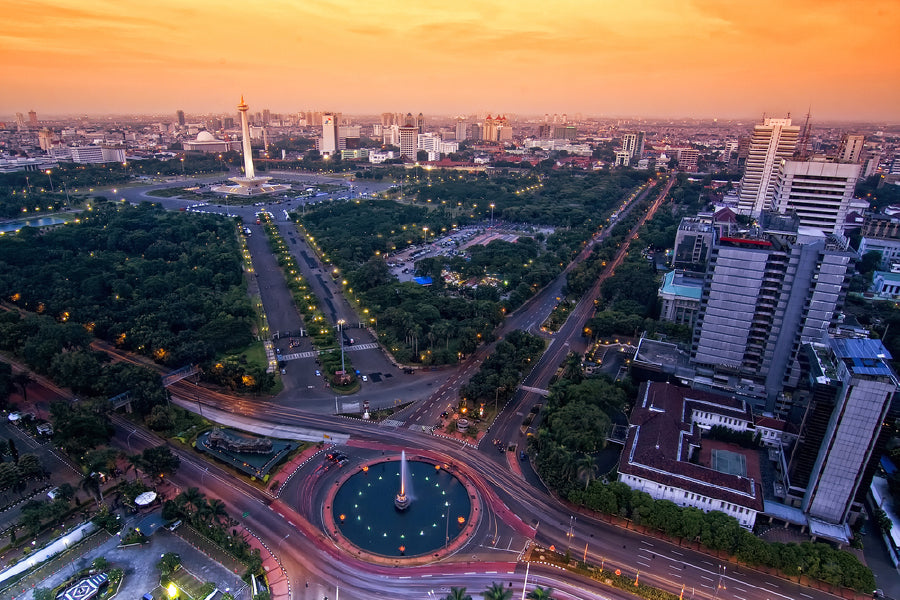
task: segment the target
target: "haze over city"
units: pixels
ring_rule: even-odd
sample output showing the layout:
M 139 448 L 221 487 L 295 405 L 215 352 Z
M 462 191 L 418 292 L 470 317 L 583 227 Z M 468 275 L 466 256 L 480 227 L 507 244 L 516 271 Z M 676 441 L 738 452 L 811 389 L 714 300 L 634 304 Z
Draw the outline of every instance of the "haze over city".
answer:
M 712 1 L 623 3 L 608 1 L 515 2 L 457 2 L 431 6 L 405 1 L 384 5 L 353 2 L 270 2 L 258 4 L 207 1 L 136 3 L 14 0 L 4 6 L 5 32 L 0 38 L 4 92 L 0 115 L 33 109 L 42 114 L 170 113 L 177 107 L 192 113 L 231 112 L 240 94 L 251 95 L 255 105 L 282 112 L 312 108 L 372 113 L 384 110 L 409 110 L 442 113 L 498 112 L 528 114 L 563 112 L 601 116 L 745 118 L 811 111 L 817 120 L 896 121 L 900 116 L 900 52 L 894 36 L 900 21 L 900 4 L 890 0 L 860 2 L 808 0 L 745 2 Z

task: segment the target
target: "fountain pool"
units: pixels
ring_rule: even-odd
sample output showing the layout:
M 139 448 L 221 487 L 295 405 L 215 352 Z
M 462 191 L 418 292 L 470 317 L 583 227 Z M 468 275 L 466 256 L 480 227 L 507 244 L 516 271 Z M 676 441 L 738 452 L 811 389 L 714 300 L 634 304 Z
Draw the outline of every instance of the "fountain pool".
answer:
M 465 486 L 457 477 L 431 463 L 412 460 L 406 462 L 408 482 L 401 486 L 402 461 L 385 461 L 367 465 L 344 481 L 336 492 L 330 507 L 335 525 L 349 542 L 361 549 L 379 555 L 393 557 L 411 557 L 432 553 L 445 547 L 457 537 L 471 518 L 472 504 Z M 400 488 L 403 487 L 409 502 L 401 509 L 394 505 Z

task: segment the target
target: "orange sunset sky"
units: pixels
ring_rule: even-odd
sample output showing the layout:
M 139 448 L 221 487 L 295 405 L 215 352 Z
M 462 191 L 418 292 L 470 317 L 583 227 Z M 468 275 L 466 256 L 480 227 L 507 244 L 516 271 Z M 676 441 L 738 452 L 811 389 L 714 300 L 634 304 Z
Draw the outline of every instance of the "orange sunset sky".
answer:
M 35 109 L 39 117 L 57 114 L 190 113 L 233 112 L 241 93 L 254 110 L 290 111 L 320 109 L 369 114 L 384 111 L 444 114 L 481 112 L 530 114 L 561 113 L 607 116 L 758 118 L 762 113 L 802 115 L 810 108 L 814 119 L 900 121 L 900 0 L 490 0 L 482 1 L 246 0 L 195 0 L 43 1 L 5 0 L 0 31 L 0 117 Z

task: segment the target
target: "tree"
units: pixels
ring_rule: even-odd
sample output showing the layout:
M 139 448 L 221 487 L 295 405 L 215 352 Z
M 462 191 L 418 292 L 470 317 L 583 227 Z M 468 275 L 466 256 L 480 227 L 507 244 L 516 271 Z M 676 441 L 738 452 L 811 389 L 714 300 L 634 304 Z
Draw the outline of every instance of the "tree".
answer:
M 139 463 L 141 468 L 148 474 L 161 479 L 167 475 L 171 476 L 175 473 L 180 464 L 180 458 L 176 455 L 172 453 L 168 446 L 162 445 L 155 447 L 147 448 L 141 453 Z
M 503 586 L 502 582 L 500 583 L 495 582 L 486 589 L 483 595 L 485 600 L 510 600 L 512 597 L 512 590 Z
M 14 374 L 11 379 L 13 384 L 18 387 L 23 398 L 23 402 L 27 402 L 27 388 L 33 383 L 35 383 L 35 379 L 26 371 L 21 371 Z
M 597 477 L 598 467 L 593 457 L 589 455 L 587 455 L 578 459 L 576 466 L 577 479 L 585 481 L 585 489 L 587 489 L 591 482 Z
M 526 595 L 526 598 L 533 600 L 552 600 L 552 588 L 544 588 L 540 586 L 536 586 L 533 590 Z
M 103 498 L 101 478 L 101 473 L 91 471 L 85 474 L 82 479 L 81 484 L 81 488 L 96 498 L 98 505 L 103 505 Z
M 443 600 L 472 600 L 472 596 L 466 593 L 466 588 L 462 587 L 451 587 L 449 593 L 443 597 Z
M 163 578 L 167 578 L 181 566 L 180 555 L 176 553 L 169 552 L 162 555 L 156 566 Z

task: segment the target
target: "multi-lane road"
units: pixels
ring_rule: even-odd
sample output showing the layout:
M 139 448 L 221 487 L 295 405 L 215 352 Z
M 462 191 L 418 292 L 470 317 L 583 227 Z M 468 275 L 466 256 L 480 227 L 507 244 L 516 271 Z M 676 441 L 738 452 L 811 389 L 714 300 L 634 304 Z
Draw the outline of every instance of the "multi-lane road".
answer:
M 324 432 L 350 440 L 346 451 L 353 456 L 373 447 L 428 449 L 466 467 L 507 508 L 486 519 L 464 552 L 439 565 L 398 569 L 361 563 L 341 551 L 321 530 L 321 505 L 299 502 L 304 485 L 309 483 L 307 467 L 282 486 L 279 501 L 182 450 L 182 466 L 174 481 L 181 486 L 200 484 L 210 495 L 223 498 L 232 514 L 247 514 L 242 523 L 263 538 L 281 559 L 295 598 L 332 598 L 338 585 L 347 598 L 440 598 L 453 586 L 467 586 L 472 593 L 482 590 L 493 581 L 503 581 L 521 591 L 526 569 L 515 559 L 529 541 L 515 525 L 518 519 L 534 531 L 534 542 L 584 553 L 589 562 L 613 566 L 633 575 L 640 571 L 641 581 L 693 598 L 734 598 L 738 600 L 815 599 L 832 597 L 773 577 L 724 564 L 704 554 L 613 526 L 572 509 L 547 493 L 525 460 L 512 470 L 509 463 L 518 459 L 509 453 L 498 454 L 494 448 L 474 449 L 427 433 L 445 406 L 456 403 L 457 391 L 490 352 L 490 345 L 480 349 L 457 369 L 404 373 L 377 347 L 369 329 L 355 331 L 356 344 L 349 349 L 354 365 L 364 373 L 379 373 L 381 381 L 365 383 L 360 394 L 351 399 L 334 398 L 316 375 L 314 354 L 308 345 L 289 347 L 290 338 L 275 340 L 285 359 L 285 392 L 273 400 L 239 399 L 211 392 L 183 381 L 170 388 L 177 403 L 238 426 L 277 426 Z M 211 207 L 207 210 L 238 214 L 251 226 L 250 249 L 260 294 L 272 331 L 292 331 L 301 327 L 282 275 L 268 249 L 261 228 L 254 224 L 258 207 Z M 583 352 L 585 345 L 581 332 L 601 285 L 625 256 L 625 243 L 591 291 L 578 303 L 568 321 L 551 339 L 548 349 L 522 383 L 532 388 L 546 388 L 554 371 L 569 351 Z M 295 227 L 272 211 L 304 275 L 334 320 L 361 321 Z M 626 595 L 547 567 L 532 564 L 528 583 L 553 586 L 557 598 L 618 598 Z M 516 329 L 536 330 L 556 304 L 565 280 L 564 273 L 505 321 L 499 334 Z M 540 396 L 521 389 L 510 400 L 490 434 L 512 444 L 525 444 L 520 429 L 521 418 Z M 366 399 L 373 408 L 417 399 L 419 403 L 395 417 L 388 426 L 335 417 L 334 412 L 350 412 Z M 134 450 L 161 441 L 121 421 L 117 423 L 117 442 Z M 152 200 L 178 210 L 186 201 L 146 197 L 140 189 L 120 192 L 130 202 Z M 659 207 L 673 183 L 663 186 L 642 222 Z

